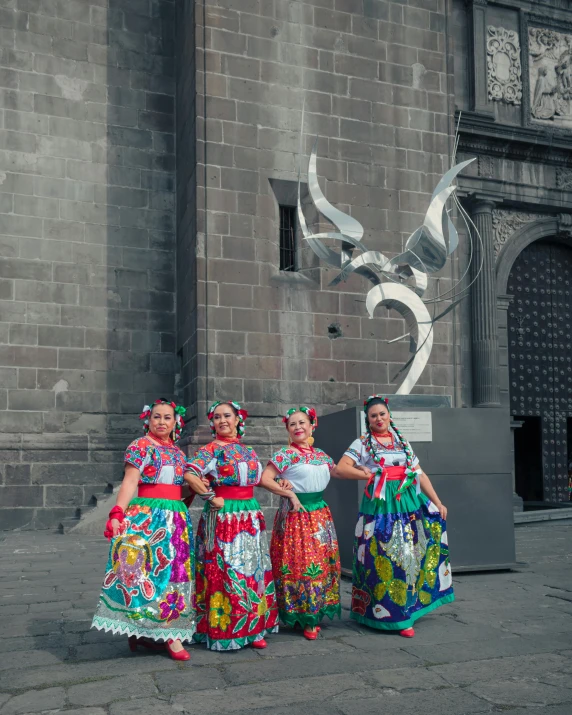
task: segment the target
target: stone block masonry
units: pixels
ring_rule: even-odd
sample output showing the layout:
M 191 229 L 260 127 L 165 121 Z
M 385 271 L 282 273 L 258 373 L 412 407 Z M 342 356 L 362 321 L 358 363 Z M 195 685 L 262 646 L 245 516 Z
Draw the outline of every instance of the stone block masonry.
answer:
M 315 133 L 321 134 L 319 172 L 326 197 L 362 222 L 368 247 L 394 255 L 418 224 L 434 185 L 449 162 L 450 71 L 446 6 L 444 0 L 318 0 L 282 2 L 259 0 L 45 0 L 11 0 L 0 8 L 0 433 L 0 528 L 47 528 L 74 513 L 121 476 L 121 452 L 139 429 L 137 414 L 144 401 L 176 393 L 191 411 L 190 445 L 203 440 L 204 411 L 209 401 L 224 394 L 244 402 L 253 417 L 250 434 L 263 457 L 283 438 L 276 417 L 294 403 L 311 402 L 321 411 L 332 410 L 373 391 L 394 392 L 393 377 L 408 356 L 408 342 L 384 343 L 404 333 L 402 322 L 384 311 L 372 322 L 364 317 L 365 282 L 357 277 L 333 290 L 328 286 L 333 275 L 302 248 L 298 273 L 279 271 L 278 198 L 291 195 L 297 176 L 301 112 L 305 100 L 306 154 Z M 417 392 L 452 394 L 456 367 L 452 316 L 436 332 L 432 362 L 423 373 Z M 452 266 L 446 269 L 439 290 L 448 288 Z
M 138 429 L 136 414 L 144 403 L 160 394 L 173 395 L 175 379 L 175 309 L 174 2 L 170 0 L 52 0 L 45 2 L 15 0 L 0 7 L 0 440 L 0 528 L 51 528 L 92 501 L 92 497 L 122 477 L 122 451 Z
M 309 0 L 305 2 L 272 3 L 261 0 L 221 0 L 194 5 L 194 14 L 181 12 L 177 26 L 188 39 L 194 20 L 195 66 L 183 61 L 189 46 L 181 42 L 178 60 L 188 83 L 196 86 L 196 186 L 190 200 L 178 212 L 185 229 L 196 220 L 196 243 L 179 234 L 179 243 L 194 256 L 193 318 L 178 336 L 183 359 L 181 387 L 200 419 L 209 401 L 226 393 L 245 403 L 252 415 L 269 420 L 300 401 L 316 404 L 319 411 L 329 411 L 373 392 L 395 392 L 394 376 L 408 358 L 408 339 L 391 345 L 386 342 L 406 332 L 397 314 L 380 309 L 374 321 L 366 319 L 364 300 L 367 284 L 358 276 L 332 290 L 328 284 L 335 273 L 307 260 L 300 240 L 302 270 L 293 274 L 279 271 L 279 196 L 273 185 L 290 186 L 288 204 L 295 203 L 302 107 L 305 102 L 306 157 L 315 134 L 320 134 L 318 172 L 327 198 L 363 223 L 367 247 L 392 255 L 401 251 L 407 236 L 420 224 L 435 184 L 450 163 L 452 101 L 446 3 L 441 0 L 390 2 L 383 0 Z M 416 392 L 457 396 L 453 388 L 456 365 L 451 321 L 445 320 L 436 332 L 432 362 L 424 371 Z M 454 266 L 447 266 L 439 291 L 448 288 Z M 179 200 L 188 188 L 188 182 L 180 185 Z M 192 205 L 192 218 L 184 212 Z

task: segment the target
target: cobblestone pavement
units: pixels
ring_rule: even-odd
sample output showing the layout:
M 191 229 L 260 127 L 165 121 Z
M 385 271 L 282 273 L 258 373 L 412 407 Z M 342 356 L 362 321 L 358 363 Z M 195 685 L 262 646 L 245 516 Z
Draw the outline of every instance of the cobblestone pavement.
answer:
M 344 585 L 344 618 L 324 628 L 317 642 L 309 642 L 288 629 L 270 638 L 268 650 L 217 654 L 193 645 L 191 664 L 178 664 L 162 653 L 129 654 L 126 638 L 88 630 L 104 569 L 108 543 L 99 538 L 51 535 L 45 532 L 0 534 L 0 612 L 3 636 L 0 642 L 0 715 L 63 711 L 68 715 L 164 715 L 222 713 L 364 715 L 393 712 L 451 715 L 508 711 L 515 715 L 543 707 L 542 715 L 570 715 L 572 708 L 572 522 L 526 525 L 517 529 L 519 569 L 512 572 L 456 576 L 457 601 L 420 620 L 413 641 L 359 627 L 348 619 L 349 583 Z

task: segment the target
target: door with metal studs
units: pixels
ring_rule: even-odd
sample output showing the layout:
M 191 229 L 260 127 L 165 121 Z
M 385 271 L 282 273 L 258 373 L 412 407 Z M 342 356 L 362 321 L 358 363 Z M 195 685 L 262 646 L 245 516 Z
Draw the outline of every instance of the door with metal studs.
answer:
M 560 502 L 569 500 L 569 480 L 568 471 L 572 448 L 572 248 L 558 242 L 538 241 L 528 246 L 515 261 L 509 279 L 507 292 L 513 296 L 508 315 L 509 375 L 511 416 L 522 422 L 522 435 L 515 434 L 515 461 L 517 493 L 520 485 L 525 502 L 534 493 L 546 502 Z M 536 490 L 527 481 L 536 477 L 538 481 Z M 536 457 L 540 474 L 532 474 Z M 539 446 L 535 454 L 535 442 Z

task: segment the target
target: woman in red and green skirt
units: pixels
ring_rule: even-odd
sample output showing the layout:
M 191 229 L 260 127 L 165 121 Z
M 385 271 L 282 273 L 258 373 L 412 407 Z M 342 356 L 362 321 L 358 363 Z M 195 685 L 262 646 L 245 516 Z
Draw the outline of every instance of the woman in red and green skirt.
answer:
M 214 402 L 209 410 L 208 416 L 215 440 L 200 449 L 187 463 L 185 479 L 191 487 L 206 503 L 197 529 L 196 546 L 196 603 L 197 625 L 195 640 L 206 643 L 209 649 L 220 651 L 239 649 L 248 645 L 261 649 L 267 646 L 265 635 L 278 631 L 278 613 L 264 518 L 258 502 L 254 497 L 254 486 L 262 486 L 274 493 L 288 498 L 299 508 L 296 496 L 268 477 L 263 477 L 260 463 L 254 450 L 241 442 L 247 414 L 236 401 Z M 210 488 L 205 486 L 201 478 L 209 479 Z
M 340 594 L 340 563 L 337 537 L 330 510 L 323 498 L 323 493 L 335 468 L 333 460 L 321 450 L 313 448 L 313 432 L 318 423 L 315 410 L 306 406 L 290 409 L 283 419 L 289 434 L 290 445 L 277 451 L 262 474 L 270 479 L 285 477 L 292 486 L 302 506 L 298 511 L 291 509 L 289 501 L 283 499 L 276 517 L 271 544 L 271 556 L 281 622 L 290 626 L 301 625 L 305 638 L 315 640 L 320 629 L 319 625 L 326 616 L 332 618 L 341 616 Z

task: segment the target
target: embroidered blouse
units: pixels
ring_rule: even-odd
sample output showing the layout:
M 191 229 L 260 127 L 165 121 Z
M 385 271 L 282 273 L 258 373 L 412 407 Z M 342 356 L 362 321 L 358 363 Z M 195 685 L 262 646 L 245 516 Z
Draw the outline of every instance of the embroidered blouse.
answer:
M 210 481 L 212 486 L 256 486 L 260 482 L 262 470 L 257 454 L 253 449 L 238 442 L 221 444 L 213 441 L 198 450 L 194 456 L 187 461 L 186 470 L 190 470 L 200 476 L 206 476 Z
M 145 436 L 133 441 L 126 450 L 124 459 L 125 463 L 134 466 L 138 469 L 141 476 L 138 484 L 151 484 L 184 485 L 183 477 L 186 460 L 186 456 L 180 448 L 174 445 L 166 446 L 155 444 Z
M 398 438 L 394 431 L 390 430 L 394 440 L 395 449 L 392 449 L 380 444 L 374 437 L 373 441 L 373 448 L 376 454 L 382 456 L 385 460 L 385 466 L 406 466 L 406 455 Z M 355 439 L 344 454 L 354 461 L 359 466 L 365 466 L 374 473 L 379 468 L 367 450 L 366 445 L 368 441 L 368 435 Z M 413 455 L 412 468 L 419 466 L 419 461 L 415 454 Z M 378 474 L 375 479 L 374 492 L 377 487 L 380 476 Z
M 372 440 L 374 449 L 376 456 L 380 455 L 385 458 L 385 466 L 406 466 L 406 455 L 398 438 L 394 431 L 389 429 L 394 439 L 394 449 L 389 448 L 379 443 L 375 438 Z M 360 438 L 355 439 L 343 455 L 349 457 L 359 466 L 364 466 L 368 468 L 373 472 L 377 469 L 377 465 L 367 450 L 366 445 L 370 439 L 365 435 Z M 413 453 L 413 458 L 412 467 L 415 468 L 419 463 L 418 458 Z
M 270 458 L 270 463 L 277 469 L 279 473 L 291 482 L 295 493 L 311 493 L 324 491 L 330 480 L 330 472 L 334 465 L 333 460 L 320 449 L 314 449 L 310 452 L 303 452 L 293 447 L 283 447 Z

